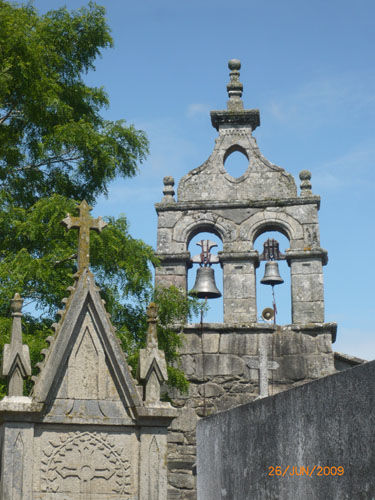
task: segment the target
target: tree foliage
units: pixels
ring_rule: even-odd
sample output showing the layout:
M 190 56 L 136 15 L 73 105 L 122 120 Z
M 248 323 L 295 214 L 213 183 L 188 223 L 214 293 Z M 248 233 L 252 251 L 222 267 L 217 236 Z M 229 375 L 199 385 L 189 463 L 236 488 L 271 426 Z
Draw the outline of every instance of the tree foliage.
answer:
M 86 72 L 93 69 L 95 58 L 113 44 L 102 7 L 92 3 L 87 7 L 71 12 L 64 8 L 40 16 L 31 5 L 21 6 L 0 0 L 0 305 L 0 348 L 8 342 L 11 322 L 9 303 L 16 291 L 25 298 L 23 323 L 24 341 L 29 344 L 33 366 L 40 360 L 40 350 L 46 346 L 44 339 L 53 333 L 51 325 L 76 271 L 77 231 L 66 232 L 60 223 L 67 213 L 77 214 L 77 202 L 84 199 L 93 204 L 98 195 L 107 193 L 108 183 L 118 176 L 132 177 L 148 152 L 148 143 L 145 134 L 122 121 L 112 122 L 104 119 L 100 113 L 109 104 L 104 89 L 86 86 L 83 79 Z M 183 324 L 197 303 L 174 288 L 168 291 L 153 291 L 150 265 L 158 265 L 152 248 L 129 234 L 126 217 L 117 218 L 107 217 L 108 226 L 99 234 L 92 234 L 90 248 L 91 266 L 111 317 L 130 362 L 135 367 L 139 348 L 144 347 L 147 327 L 145 312 L 146 305 L 153 297 L 160 305 L 160 347 L 165 349 L 171 384 L 185 391 L 188 383 L 179 369 L 177 350 L 181 343 L 181 335 L 170 327 L 171 323 Z M 0 388 L 0 396 L 5 394 L 4 383 Z
M 78 200 L 86 199 L 91 204 L 99 194 L 107 192 L 108 183 L 117 176 L 134 176 L 137 171 L 137 163 L 143 160 L 148 151 L 148 144 L 145 134 L 121 120 L 114 122 L 105 120 L 99 112 L 110 103 L 103 88 L 88 87 L 82 79 L 87 71 L 94 68 L 95 58 L 101 54 L 101 50 L 112 46 L 112 39 L 105 20 L 103 7 L 90 3 L 89 7 L 70 12 L 65 8 L 39 15 L 32 5 L 18 6 L 0 0 L 0 187 L 12 195 L 14 202 L 22 206 L 30 206 L 40 198 L 56 193 Z

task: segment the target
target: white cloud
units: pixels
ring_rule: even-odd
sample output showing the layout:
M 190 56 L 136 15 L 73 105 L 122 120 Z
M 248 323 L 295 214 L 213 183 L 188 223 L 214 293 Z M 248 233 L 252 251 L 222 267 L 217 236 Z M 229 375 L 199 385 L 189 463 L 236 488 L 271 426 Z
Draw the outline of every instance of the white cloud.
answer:
M 299 127 L 303 122 L 312 126 L 322 125 L 322 121 L 331 120 L 342 120 L 344 114 L 347 121 L 362 112 L 375 111 L 375 93 L 374 89 L 375 75 L 371 73 L 366 75 L 360 74 L 344 74 L 337 76 L 326 76 L 317 78 L 298 88 L 292 89 L 288 94 L 277 95 L 272 98 L 266 107 L 271 116 L 281 123 Z
M 355 186 L 370 189 L 374 184 L 374 175 L 373 175 L 375 156 L 375 146 L 373 143 L 369 144 L 364 143 L 357 144 L 355 149 L 344 154 L 334 159 L 311 168 L 314 172 L 313 185 L 313 189 L 320 189 L 335 190 L 349 188 Z
M 188 106 L 187 112 L 186 114 L 189 119 L 198 115 L 202 115 L 202 114 L 206 116 L 210 112 L 211 108 L 208 104 L 197 103 L 193 103 Z

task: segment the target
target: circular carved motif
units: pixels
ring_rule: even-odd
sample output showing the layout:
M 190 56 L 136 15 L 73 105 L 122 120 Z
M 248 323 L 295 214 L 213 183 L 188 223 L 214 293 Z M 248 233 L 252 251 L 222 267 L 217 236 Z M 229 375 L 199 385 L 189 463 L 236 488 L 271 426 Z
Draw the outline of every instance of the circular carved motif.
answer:
M 49 492 L 81 493 L 91 493 L 91 487 L 99 488 L 104 493 L 131 494 L 131 472 L 129 460 L 123 458 L 123 450 L 115 445 L 113 437 L 100 433 L 78 432 L 64 433 L 60 434 L 56 440 L 50 440 L 49 445 L 43 451 L 44 456 L 41 461 L 41 473 L 42 491 Z

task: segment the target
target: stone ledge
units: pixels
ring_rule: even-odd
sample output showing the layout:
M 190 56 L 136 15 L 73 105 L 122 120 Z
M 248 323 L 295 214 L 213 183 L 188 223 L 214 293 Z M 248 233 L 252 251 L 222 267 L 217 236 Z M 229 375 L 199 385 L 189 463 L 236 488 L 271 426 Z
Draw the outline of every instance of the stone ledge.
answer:
M 162 422 L 169 422 L 176 418 L 178 414 L 178 409 L 174 408 L 168 403 L 164 403 L 165 406 L 145 407 L 139 407 L 135 408 L 138 424 L 139 420 L 143 425 L 156 425 Z
M 165 264 L 171 265 L 176 264 L 187 264 L 190 268 L 192 264 L 190 252 L 174 253 L 167 253 L 155 252 L 155 256 L 162 262 Z
M 219 251 L 218 254 L 220 263 L 227 262 L 246 262 L 253 261 L 256 267 L 260 266 L 259 265 L 259 252 L 256 250 L 251 250 L 244 252 L 229 252 Z
M 222 110 L 215 110 L 210 112 L 212 126 L 217 130 L 223 125 L 235 125 L 250 126 L 253 132 L 260 124 L 260 113 L 258 109 L 249 109 L 245 110 L 232 111 Z
M 325 265 L 328 263 L 328 254 L 327 250 L 319 247 L 314 249 L 308 248 L 301 250 L 291 250 L 289 249 L 285 251 L 286 259 L 290 267 L 291 260 L 301 260 L 314 258 L 318 258 L 322 260 L 322 264 Z
M 35 413 L 39 413 L 44 409 L 44 404 L 35 402 L 31 397 L 21 396 L 5 396 L 0 402 L 0 414 L 7 414 L 13 413 L 26 414 Z
M 259 208 L 280 207 L 302 205 L 316 205 L 319 210 L 320 206 L 320 196 L 313 195 L 308 197 L 284 198 L 259 200 L 249 199 L 244 201 L 240 200 L 226 201 L 216 201 L 212 200 L 181 202 L 177 202 L 173 204 L 156 203 L 155 208 L 157 213 L 167 211 L 178 211 L 197 210 L 201 211 L 202 209 L 207 210 L 238 208 Z
M 349 364 L 354 367 L 355 366 L 368 362 L 368 361 L 357 357 L 338 352 L 334 352 L 334 356 L 335 360 L 337 360 L 345 362 Z
M 228 334 L 235 333 L 239 334 L 243 333 L 260 334 L 272 334 L 276 332 L 292 331 L 312 336 L 316 336 L 322 334 L 331 334 L 332 338 L 332 342 L 335 342 L 337 331 L 337 323 L 333 322 L 329 322 L 327 323 L 311 323 L 299 324 L 279 325 L 256 323 L 203 323 L 203 327 L 200 323 L 189 324 L 184 327 L 184 334 L 188 335 L 191 333 L 195 333 L 199 334 L 202 332 L 206 334 Z

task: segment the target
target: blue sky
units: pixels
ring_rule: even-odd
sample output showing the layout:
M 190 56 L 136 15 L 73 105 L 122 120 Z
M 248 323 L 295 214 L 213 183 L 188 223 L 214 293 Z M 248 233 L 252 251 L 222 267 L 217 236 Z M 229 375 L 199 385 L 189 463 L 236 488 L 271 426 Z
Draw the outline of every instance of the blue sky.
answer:
M 86 76 L 90 85 L 103 85 L 110 97 L 111 107 L 103 112 L 108 119 L 124 119 L 147 132 L 152 152 L 135 179 L 114 182 L 107 199 L 99 199 L 95 209 L 95 215 L 117 215 L 124 212 L 130 221 L 131 233 L 155 247 L 157 219 L 153 204 L 161 200 L 164 175 L 173 175 L 177 181 L 186 173 L 201 164 L 211 153 L 217 133 L 211 126 L 209 115 L 210 109 L 226 109 L 227 60 L 238 57 L 242 61 L 241 81 L 244 85 L 243 99 L 246 108 L 260 108 L 261 125 L 254 134 L 265 157 L 293 174 L 299 185 L 298 174 L 301 169 L 311 170 L 313 191 L 322 197 L 320 213 L 321 245 L 328 250 L 329 262 L 325 272 L 326 320 L 338 322 L 338 334 L 334 350 L 369 359 L 375 359 L 374 294 L 374 237 L 375 77 L 374 58 L 375 36 L 375 3 L 371 0 L 346 1 L 270 0 L 266 1 L 240 0 L 231 3 L 223 0 L 179 1 L 161 0 L 132 2 L 116 0 L 103 1 L 115 44 L 113 49 L 105 51 L 97 63 L 95 72 Z M 41 13 L 65 5 L 71 10 L 86 4 L 82 1 L 35 0 L 34 4 Z M 288 282 L 277 289 L 280 323 L 289 322 Z M 268 291 L 262 291 L 261 308 L 270 304 Z M 212 321 L 219 316 L 220 301 L 207 318 Z

